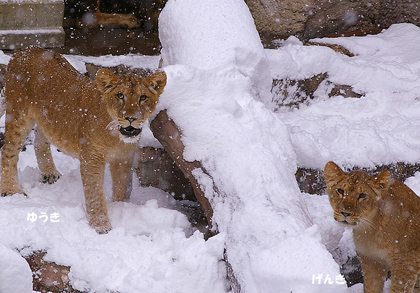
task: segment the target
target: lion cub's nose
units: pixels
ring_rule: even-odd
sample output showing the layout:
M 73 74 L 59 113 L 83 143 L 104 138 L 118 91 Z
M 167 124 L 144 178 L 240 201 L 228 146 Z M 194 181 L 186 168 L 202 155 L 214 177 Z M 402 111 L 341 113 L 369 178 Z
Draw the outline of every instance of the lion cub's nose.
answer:
M 136 120 L 138 119 L 135 117 L 126 117 L 124 118 L 130 122 L 130 124 Z
M 352 215 L 352 213 L 341 211 L 343 212 L 341 212 L 344 217 L 347 217 Z

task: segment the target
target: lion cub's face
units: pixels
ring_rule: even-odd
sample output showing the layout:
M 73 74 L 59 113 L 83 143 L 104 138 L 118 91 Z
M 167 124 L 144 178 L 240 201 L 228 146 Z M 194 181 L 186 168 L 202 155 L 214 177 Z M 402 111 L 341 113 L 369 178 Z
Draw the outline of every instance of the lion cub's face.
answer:
M 99 91 L 101 92 L 103 101 L 105 101 L 109 115 L 112 117 L 113 121 L 109 127 L 116 127 L 124 138 L 137 137 L 141 131 L 141 127 L 143 122 L 152 115 L 156 107 L 160 95 L 165 87 L 167 78 L 163 71 L 156 71 L 144 79 L 138 77 L 134 75 L 125 75 L 119 78 L 109 69 L 100 69 L 97 74 L 97 82 Z
M 377 176 L 369 176 L 363 172 L 359 171 L 348 173 L 343 172 L 335 163 L 330 162 L 326 164 L 324 171 L 324 176 L 327 186 L 327 192 L 329 196 L 330 203 L 333 208 L 335 220 L 345 224 L 353 225 L 370 226 L 372 218 L 374 217 L 378 209 L 378 206 L 381 200 L 381 196 L 389 187 L 392 179 L 389 171 L 384 171 Z

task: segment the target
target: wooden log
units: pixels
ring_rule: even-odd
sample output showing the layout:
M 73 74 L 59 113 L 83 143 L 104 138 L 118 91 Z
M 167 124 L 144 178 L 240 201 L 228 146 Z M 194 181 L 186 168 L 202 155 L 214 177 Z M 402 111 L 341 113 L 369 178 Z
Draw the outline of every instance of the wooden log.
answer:
M 151 186 L 162 190 L 172 195 L 177 200 L 197 201 L 193 189 L 189 180 L 179 168 L 174 161 L 169 155 L 165 149 L 148 147 L 137 148 L 136 155 L 137 159 L 134 163 L 134 169 L 139 177 L 141 186 L 146 187 Z M 0 138 L 0 144 L 1 142 L 1 136 Z
M 174 122 L 169 117 L 166 110 L 159 113 L 153 120 L 150 125 L 150 127 L 155 137 L 161 144 L 185 175 L 190 181 L 195 195 L 203 210 L 209 224 L 209 228 L 214 232 L 216 232 L 212 221 L 213 211 L 210 202 L 205 196 L 198 182 L 191 172 L 195 169 L 201 169 L 206 174 L 208 174 L 200 162 L 196 161 L 191 162 L 187 161 L 183 158 L 183 154 L 185 147 L 181 139 L 183 135 Z
M 182 142 L 182 134 L 174 121 L 169 118 L 166 110 L 160 112 L 152 122 L 151 121 L 150 127 L 155 137 L 162 145 L 185 175 L 190 181 L 193 187 L 194 193 L 204 212 L 208 221 L 210 230 L 208 234 L 205 238 L 211 237 L 213 235 L 218 233 L 217 228 L 212 222 L 213 210 L 208 199 L 206 198 L 195 177 L 193 176 L 192 171 L 197 168 L 206 174 L 211 178 L 211 177 L 199 161 L 190 162 L 183 159 L 183 154 L 185 147 Z M 224 252 L 224 260 L 226 264 L 226 273 L 233 293 L 241 293 L 241 287 L 229 262 L 227 249 Z M 217 193 L 217 189 L 214 185 L 215 193 Z

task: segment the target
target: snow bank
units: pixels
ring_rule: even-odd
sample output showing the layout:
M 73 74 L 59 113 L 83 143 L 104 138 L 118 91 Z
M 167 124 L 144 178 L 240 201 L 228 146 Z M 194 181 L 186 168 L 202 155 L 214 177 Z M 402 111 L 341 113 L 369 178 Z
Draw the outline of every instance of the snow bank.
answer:
M 269 66 L 257 31 L 252 17 L 247 6 L 243 0 L 217 1 L 194 1 L 174 0 L 167 3 L 159 18 L 159 37 L 163 43 L 162 50 L 163 65 L 180 64 L 189 65 L 203 70 L 216 69 L 224 69 L 231 67 L 250 79 L 254 91 L 264 102 L 269 103 L 271 99 L 269 92 L 271 88 L 271 76 L 267 69 Z
M 32 292 L 32 272 L 27 262 L 18 252 L 11 249 L 0 243 L 0 292 L 4 292 L 25 293 Z
M 131 54 L 121 55 L 117 56 L 109 55 L 93 57 L 93 56 L 67 55 L 64 56 L 70 61 L 70 63 L 74 66 L 81 72 L 87 72 L 84 70 L 79 70 L 77 63 L 91 63 L 99 66 L 108 67 L 112 67 L 120 65 L 124 65 L 133 68 L 138 68 L 155 69 L 159 67 L 160 56 L 150 56 Z
M 292 147 L 287 127 L 262 103 L 256 100 L 253 90 L 254 82 L 249 72 L 256 76 L 266 76 L 269 69 L 258 65 L 260 56 L 264 55 L 260 42 L 255 43 L 255 26 L 243 1 L 213 1 L 174 0 L 168 2 L 160 17 L 160 37 L 163 47 L 162 56 L 165 61 L 168 83 L 160 102 L 160 109 L 167 108 L 169 115 L 182 130 L 185 147 L 184 157 L 190 161 L 199 160 L 211 177 L 197 170 L 195 174 L 211 202 L 214 210 L 214 220 L 225 239 L 229 260 L 244 292 L 317 292 L 338 292 L 340 285 L 334 284 L 316 287 L 312 282 L 312 276 L 321 272 L 336 277 L 339 273 L 338 266 L 322 243 L 316 226 L 311 222 L 294 177 L 296 166 L 296 156 Z M 249 44 L 250 50 L 238 49 Z
M 25 3 L 23 2 L 35 3 L 44 2 L 41 0 L 0 0 L 0 3 L 10 2 L 13 3 Z M 64 0 L 49 0 L 49 2 L 61 2 Z
M 324 81 L 315 93 L 315 100 L 307 106 L 303 105 L 298 109 L 291 111 L 284 110 L 279 116 L 289 127 L 293 146 L 297 154 L 298 165 L 304 167 L 323 168 L 327 161 L 333 160 L 343 166 L 372 167 L 376 165 L 402 161 L 413 163 L 420 161 L 420 139 L 418 135 L 420 106 L 417 99 L 420 95 L 420 54 L 418 48 L 420 44 L 420 28 L 410 24 L 397 24 L 377 35 L 373 36 L 326 39 L 316 39 L 317 42 L 343 45 L 357 56 L 350 57 L 337 53 L 327 47 L 305 46 L 295 38 L 288 39 L 279 50 L 266 50 L 274 79 L 305 79 L 321 73 L 327 73 L 329 82 L 341 85 L 350 85 L 355 91 L 365 96 L 359 99 L 338 97 L 331 99 L 326 95 L 331 88 Z
M 7 65 L 11 57 L 3 53 L 5 52 L 1 51 L 0 52 L 0 64 Z

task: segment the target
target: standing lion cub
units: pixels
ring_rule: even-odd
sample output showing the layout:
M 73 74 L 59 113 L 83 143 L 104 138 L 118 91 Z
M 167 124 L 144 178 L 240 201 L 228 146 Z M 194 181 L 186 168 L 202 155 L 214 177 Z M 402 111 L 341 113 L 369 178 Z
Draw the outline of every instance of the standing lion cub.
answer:
M 412 292 L 414 288 L 420 269 L 420 199 L 411 189 L 401 182 L 392 178 L 389 171 L 384 171 L 376 176 L 369 176 L 360 171 L 345 173 L 334 162 L 328 162 L 324 170 L 324 177 L 328 188 L 327 191 L 332 208 L 333 207 L 335 220 L 353 228 L 353 236 L 356 250 L 361 262 L 364 278 L 364 292 L 382 292 L 388 271 L 391 271 L 391 283 L 390 292 Z
M 131 186 L 131 171 L 135 147 L 141 132 L 142 123 L 153 114 L 160 95 L 166 84 L 166 74 L 162 71 L 156 71 L 143 80 L 135 75 L 126 75 L 119 78 L 108 69 L 98 70 L 96 82 L 79 73 L 59 54 L 34 47 L 16 53 L 8 63 L 3 105 L 6 111 L 5 144 L 2 149 L 1 168 L 1 196 L 23 193 L 18 183 L 17 165 L 19 152 L 32 128 L 36 125 L 34 146 L 38 164 L 45 182 L 53 183 L 61 176 L 54 164 L 50 149 L 50 142 L 65 153 L 79 159 L 89 224 L 99 233 L 106 233 L 112 228 L 108 217 L 106 200 L 103 189 L 105 164 L 109 162 L 113 185 L 113 201 L 121 201 L 128 198 Z

